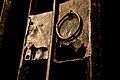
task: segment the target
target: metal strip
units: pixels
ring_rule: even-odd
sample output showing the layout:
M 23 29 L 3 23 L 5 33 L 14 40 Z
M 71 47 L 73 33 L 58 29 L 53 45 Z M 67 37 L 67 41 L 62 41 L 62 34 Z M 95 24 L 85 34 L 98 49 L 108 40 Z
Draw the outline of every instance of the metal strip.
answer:
M 19 79 L 20 69 L 22 65 L 23 58 L 22 54 L 23 56 L 24 52 L 23 54 L 24 50 L 23 52 L 24 49 L 23 47 L 22 52 L 20 62 L 20 64 L 18 70 L 17 80 Z M 31 9 L 32 0 L 30 0 L 29 7 L 28 17 L 29 17 Z M 23 46 L 24 47 L 25 40 L 24 39 Z M 27 32 L 27 28 L 26 26 L 26 31 L 24 32 Z
M 55 25 L 54 26 L 55 21 L 55 17 L 56 7 L 56 0 L 54 0 L 53 3 L 53 9 L 52 22 L 51 21 L 52 24 L 51 25 L 52 29 L 51 30 L 52 34 L 50 35 L 52 35 L 50 41 L 51 45 L 50 43 L 50 48 L 52 48 L 52 42 L 54 29 Z M 44 80 L 49 80 L 49 75 L 50 67 L 51 59 L 51 55 L 52 49 L 48 49 L 50 50 L 48 56 L 47 69 L 46 75 L 46 79 Z

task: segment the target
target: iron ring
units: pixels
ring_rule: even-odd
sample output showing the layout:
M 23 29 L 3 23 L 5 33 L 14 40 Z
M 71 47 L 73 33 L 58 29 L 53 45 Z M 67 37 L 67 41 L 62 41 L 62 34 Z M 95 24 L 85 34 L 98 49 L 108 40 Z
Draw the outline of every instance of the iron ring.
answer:
M 70 12 L 63 16 L 60 20 L 60 22 L 59 20 L 56 26 L 56 32 L 59 38 L 63 40 L 67 40 L 70 39 L 75 36 L 76 32 L 77 34 L 80 28 L 80 17 L 78 13 L 77 15 L 77 13 L 72 11 L 71 9 Z M 62 25 L 63 23 L 67 18 L 68 17 L 70 17 L 70 15 L 75 15 L 76 16 L 78 20 L 78 24 L 77 28 L 74 33 L 70 36 L 68 37 L 64 37 L 60 34 L 59 29 L 61 27 L 61 23 Z

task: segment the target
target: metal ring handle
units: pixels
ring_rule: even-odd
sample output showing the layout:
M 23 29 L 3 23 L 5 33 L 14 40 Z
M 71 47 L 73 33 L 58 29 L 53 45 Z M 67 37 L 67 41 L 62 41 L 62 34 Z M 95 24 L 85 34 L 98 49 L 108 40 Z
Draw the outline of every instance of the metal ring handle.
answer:
M 71 9 L 70 12 L 63 16 L 60 20 L 61 21 L 58 21 L 56 28 L 56 32 L 59 38 L 63 40 L 66 40 L 71 38 L 75 36 L 76 32 L 77 34 L 80 28 L 80 17 L 77 13 L 72 11 Z M 67 37 L 63 37 L 59 32 L 59 28 L 61 27 L 61 23 L 62 25 L 63 23 L 67 18 L 68 16 L 69 18 L 73 15 L 75 15 L 76 16 L 78 20 L 78 24 L 77 28 L 74 33 L 70 36 L 66 38 Z

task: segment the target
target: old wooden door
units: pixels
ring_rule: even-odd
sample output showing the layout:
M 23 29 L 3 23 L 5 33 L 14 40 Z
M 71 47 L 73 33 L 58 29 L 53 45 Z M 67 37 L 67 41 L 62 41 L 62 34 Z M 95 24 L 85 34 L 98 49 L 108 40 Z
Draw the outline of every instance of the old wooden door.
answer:
M 29 14 L 26 32 L 24 40 L 19 69 L 18 72 L 18 80 L 92 80 L 92 67 L 91 62 L 92 64 L 91 57 L 91 25 L 90 18 L 91 8 L 91 4 L 90 0 L 31 0 L 30 4 L 31 4 L 29 11 Z

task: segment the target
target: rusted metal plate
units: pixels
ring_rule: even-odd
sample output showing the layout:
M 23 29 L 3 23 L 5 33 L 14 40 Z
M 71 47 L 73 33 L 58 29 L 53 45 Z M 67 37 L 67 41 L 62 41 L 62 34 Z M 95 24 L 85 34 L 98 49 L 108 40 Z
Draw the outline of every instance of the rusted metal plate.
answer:
M 59 7 L 58 12 L 59 10 L 58 15 L 59 13 L 58 17 L 58 21 L 61 25 L 59 27 L 57 23 L 56 26 L 56 27 L 60 29 L 59 34 L 60 32 L 62 37 L 61 37 L 58 35 L 57 41 L 55 42 L 59 44 L 56 44 L 56 48 L 57 48 L 59 49 L 55 49 L 55 53 L 54 58 L 55 62 L 59 62 L 62 63 L 59 61 L 65 62 L 65 60 L 67 61 L 71 61 L 78 60 L 91 56 L 91 24 L 90 19 L 91 5 L 90 0 L 69 0 L 65 2 L 58 5 Z M 76 30 L 77 27 L 80 27 L 80 32 L 79 32 L 77 37 L 73 36 L 73 39 L 71 40 L 64 40 L 61 38 L 64 37 L 68 37 L 73 34 Z M 65 18 L 66 15 L 70 13 L 71 9 L 73 13 L 77 15 L 78 18 L 73 17 L 73 18 L 69 20 L 70 19 Z M 71 57 L 67 58 L 65 57 L 70 55 L 70 49 L 72 53 L 71 52 Z M 67 46 L 71 48 L 65 48 L 65 46 Z M 65 49 L 66 49 L 65 51 L 63 50 L 62 52 L 62 48 Z M 62 40 L 59 40 L 59 38 L 62 39 Z M 63 45 L 64 47 L 61 46 Z M 73 56 L 76 55 L 75 57 Z M 62 21 L 61 20 L 62 19 L 63 19 Z M 60 23 L 60 22 L 60 21 L 62 22 Z M 64 16 L 64 19 L 63 18 Z M 68 49 L 68 52 L 67 50 Z M 83 50 L 85 51 L 82 51 Z M 62 59 L 63 58 L 65 59 Z
M 28 22 L 27 26 L 26 33 L 24 40 L 23 50 L 22 55 L 23 58 L 21 58 L 20 68 L 19 68 L 20 70 L 18 78 L 18 80 L 22 80 L 24 79 L 26 80 L 31 78 L 28 76 L 32 76 L 31 80 L 32 79 L 36 79 L 34 80 L 41 79 L 45 79 L 46 74 L 45 73 L 47 69 L 47 63 L 48 55 L 50 51 L 51 47 L 50 49 L 50 45 L 51 43 L 50 42 L 52 34 L 51 31 L 52 27 L 51 24 L 52 26 L 51 20 L 52 22 L 52 11 L 48 11 L 50 12 L 46 12 L 35 15 L 29 15 Z M 39 75 L 40 74 L 43 76 L 39 77 Z M 37 67 L 39 69 L 34 69 Z M 32 71 L 30 72 L 28 74 L 28 71 Z M 34 65 L 29 65 L 32 64 Z M 38 75 L 33 75 L 36 74 Z M 39 70 L 40 68 L 40 72 Z M 32 66 L 34 67 L 31 67 Z
M 48 58 L 48 54 L 49 50 L 48 52 L 50 46 L 50 42 L 51 30 L 51 24 L 52 16 L 52 12 L 46 12 L 44 13 L 43 13 L 35 15 L 31 15 L 29 16 L 31 20 L 31 22 L 34 24 L 30 25 L 29 22 L 30 24 L 30 19 L 28 22 L 28 26 L 29 26 L 26 34 L 27 34 L 25 39 L 26 43 L 25 41 L 26 44 L 24 45 L 25 49 L 27 46 L 27 48 L 31 47 L 32 43 L 36 49 L 37 48 L 39 49 L 35 51 L 37 52 L 35 52 L 36 54 L 34 58 L 31 59 L 34 60 L 39 60 L 43 58 L 46 59 Z M 41 49 L 43 47 L 47 49 L 46 51 L 45 51 Z M 26 53 L 26 55 L 31 55 L 33 54 Z
M 39 14 L 39 11 L 36 11 L 35 14 L 29 14 L 26 28 L 26 31 L 24 39 L 23 48 L 21 56 L 21 58 L 18 74 L 18 80 L 29 80 L 27 79 L 32 80 L 43 80 L 43 79 L 45 80 L 46 73 L 47 67 L 47 63 L 48 55 L 50 51 L 51 47 L 50 46 L 51 42 L 50 42 L 52 34 L 52 30 L 51 32 L 52 26 L 52 11 L 45 10 L 49 12 L 42 12 L 41 10 Z M 31 8 L 29 13 L 31 13 L 32 7 Z M 38 75 L 40 74 L 41 76 Z M 34 65 L 31 65 L 32 64 Z
M 90 41 L 90 34 L 91 36 L 90 32 L 91 34 L 90 26 L 91 28 L 90 23 L 90 14 L 91 10 L 90 6 L 91 8 L 90 4 L 90 0 L 72 0 L 68 1 L 65 3 L 60 4 L 59 7 L 59 21 L 60 19 L 60 18 L 70 11 L 71 10 L 72 10 L 78 14 L 81 19 L 82 25 L 81 23 L 80 27 L 83 27 L 82 32 L 77 39 L 78 39 L 83 43 L 84 43 L 85 46 L 88 46 Z M 70 24 L 69 26 L 71 26 Z

